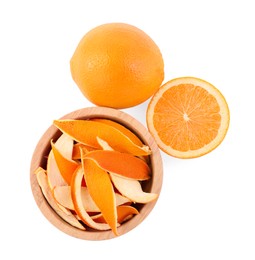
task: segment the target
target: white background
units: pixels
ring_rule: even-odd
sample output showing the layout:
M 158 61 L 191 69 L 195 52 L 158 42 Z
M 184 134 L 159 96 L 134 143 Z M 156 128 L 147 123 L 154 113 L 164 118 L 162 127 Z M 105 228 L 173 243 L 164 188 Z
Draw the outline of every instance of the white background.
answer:
M 255 125 L 254 121 L 255 107 L 254 95 L 255 55 L 255 9 L 252 1 L 229 1 L 225 0 L 215 1 L 182 0 L 174 1 L 117 1 L 112 0 L 104 1 L 45 1 L 7 1 L 0 0 L 0 100 L 1 112 L 0 125 L 1 137 L 0 198 L 1 202 L 0 227 L 1 248 L 0 253 L 1 259 L 80 259 L 156 259 L 160 258 L 173 260 L 242 259 L 248 260 L 255 259 L 255 186 L 254 145 Z M 69 61 L 81 37 L 89 30 L 98 25 L 109 22 L 125 22 L 135 25 L 151 36 L 160 48 L 165 62 L 165 82 L 178 76 L 193 76 L 202 78 L 212 83 L 221 90 L 229 104 L 231 115 L 231 124 L 225 140 L 216 150 L 200 158 L 188 160 L 175 159 L 162 153 L 164 164 L 164 177 L 161 195 L 156 206 L 143 223 L 125 235 L 115 239 L 97 242 L 80 240 L 64 234 L 49 223 L 37 207 L 31 192 L 29 178 L 30 161 L 36 144 L 46 129 L 51 125 L 52 121 L 74 110 L 93 105 L 83 97 L 78 88 L 72 80 L 69 68 Z M 145 124 L 147 102 L 136 107 L 123 110 Z

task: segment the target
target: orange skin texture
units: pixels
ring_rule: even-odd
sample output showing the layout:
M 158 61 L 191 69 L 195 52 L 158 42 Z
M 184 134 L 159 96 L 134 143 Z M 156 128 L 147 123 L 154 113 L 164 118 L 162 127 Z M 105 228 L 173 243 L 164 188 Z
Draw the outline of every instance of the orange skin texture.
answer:
M 81 184 L 83 177 L 83 171 L 81 166 L 77 168 L 72 177 L 71 185 L 71 195 L 75 210 L 75 211 L 81 220 L 87 225 L 92 228 L 100 230 L 107 230 L 110 228 L 109 225 L 96 223 L 93 220 L 86 211 L 83 205 L 81 194 Z
M 98 151 L 93 151 L 86 154 L 84 158 L 93 160 L 101 168 L 106 171 L 114 173 L 123 177 L 129 178 L 137 180 L 149 180 L 151 171 L 146 162 L 132 155 L 115 151 L 96 150 Z
M 117 220 L 116 201 L 114 193 L 113 185 L 112 184 L 108 173 L 97 166 L 97 165 L 94 161 L 90 160 L 83 159 L 82 164 L 84 171 L 84 175 L 87 185 L 90 194 L 93 200 L 101 211 L 104 218 L 111 228 L 115 235 L 118 235 L 117 228 Z
M 160 86 L 164 78 L 164 62 L 160 50 L 153 40 L 143 31 L 131 25 L 120 23 L 112 23 L 108 24 L 104 24 L 93 29 L 84 36 L 79 43 L 70 61 L 70 68 L 73 79 L 80 89 L 86 98 L 96 105 L 117 108 L 125 108 L 134 106 L 143 102 L 153 95 Z
M 142 142 L 134 133 L 124 126 L 114 121 L 107 119 L 91 119 L 91 121 L 94 121 L 103 123 L 113 127 L 121 132 L 126 136 L 135 144 L 139 146 L 143 146 L 143 144 Z
M 81 154 L 80 150 L 82 147 L 83 151 L 89 152 L 95 150 L 95 148 L 88 146 L 85 145 L 80 143 L 76 143 L 73 147 L 72 159 L 75 160 L 75 159 L 79 159 L 81 158 Z
M 97 138 L 98 137 L 109 143 L 110 146 L 115 150 L 128 153 L 139 156 L 142 155 L 147 155 L 151 152 L 135 144 L 126 136 L 115 128 L 110 126 L 103 123 L 87 120 L 54 120 L 54 125 L 60 129 L 60 130 L 68 135 L 78 142 L 80 142 L 88 146 L 95 147 L 93 148 L 101 149 L 101 147 L 98 143 Z
M 72 160 L 70 160 L 64 157 L 61 153 L 56 147 L 52 141 L 51 140 L 51 145 L 54 156 L 58 167 L 61 174 L 63 178 L 69 186 L 71 184 L 72 176 L 73 174 L 76 170 L 79 165 L 78 163 Z
M 127 205 L 121 205 L 117 207 L 117 209 L 118 223 L 122 223 L 133 216 L 139 214 L 138 210 L 135 208 L 131 206 Z M 102 214 L 101 213 L 93 217 L 93 220 L 97 222 L 98 223 L 106 223 L 106 222 Z

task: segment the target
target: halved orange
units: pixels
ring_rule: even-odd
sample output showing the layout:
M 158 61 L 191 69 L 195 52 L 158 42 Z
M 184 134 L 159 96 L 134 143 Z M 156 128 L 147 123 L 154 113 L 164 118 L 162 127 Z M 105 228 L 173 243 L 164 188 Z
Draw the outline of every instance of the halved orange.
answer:
M 172 80 L 164 84 L 157 92 L 150 101 L 147 111 L 147 125 L 149 130 L 154 137 L 158 145 L 163 151 L 172 156 L 179 158 L 193 158 L 201 156 L 208 153 L 216 148 L 223 140 L 228 130 L 230 118 L 229 108 L 225 99 L 218 89 L 211 84 L 201 79 L 192 77 L 180 77 Z

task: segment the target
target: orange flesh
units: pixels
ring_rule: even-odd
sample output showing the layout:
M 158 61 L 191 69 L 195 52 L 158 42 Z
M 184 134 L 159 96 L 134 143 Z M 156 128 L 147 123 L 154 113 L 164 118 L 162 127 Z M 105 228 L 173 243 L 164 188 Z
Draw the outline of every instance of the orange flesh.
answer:
M 155 106 L 153 119 L 155 128 L 157 131 L 160 138 L 165 144 L 170 146 L 174 149 L 181 151 L 196 150 L 204 146 L 212 141 L 217 136 L 221 121 L 220 108 L 215 98 L 204 89 L 198 86 L 194 86 L 193 84 L 180 84 L 169 89 L 164 93 L 159 101 Z

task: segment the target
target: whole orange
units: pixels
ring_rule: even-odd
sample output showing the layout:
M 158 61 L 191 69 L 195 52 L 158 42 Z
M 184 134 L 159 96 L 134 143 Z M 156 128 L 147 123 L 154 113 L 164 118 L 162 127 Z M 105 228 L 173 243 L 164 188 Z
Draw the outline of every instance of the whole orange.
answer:
M 134 106 L 143 102 L 153 95 L 160 86 L 164 78 L 164 62 L 160 50 L 153 40 L 143 31 L 131 25 L 122 23 L 110 23 L 98 26 L 87 33 L 80 41 L 71 59 L 70 63 L 71 73 L 74 80 L 84 95 L 88 99 L 96 105 L 117 108 L 125 108 Z

